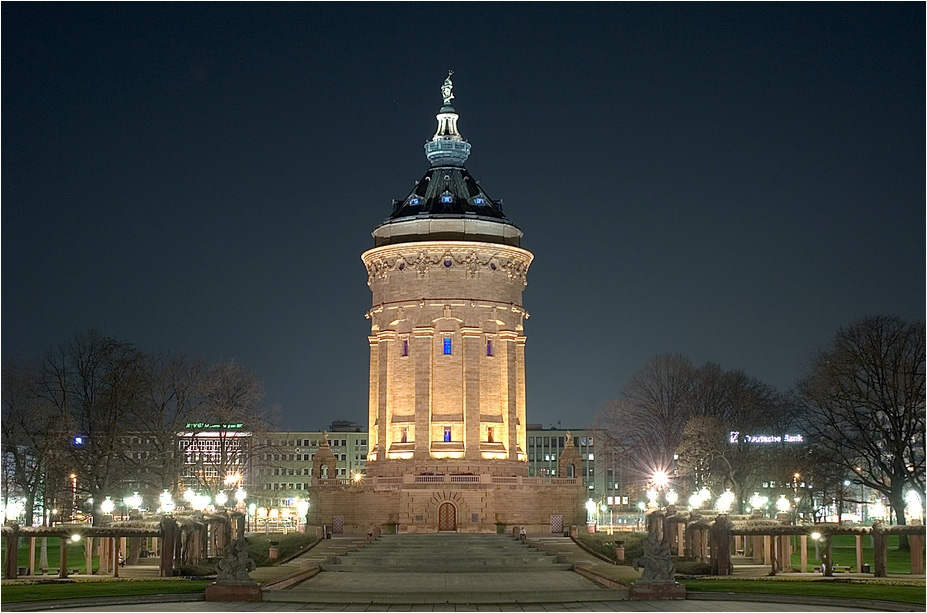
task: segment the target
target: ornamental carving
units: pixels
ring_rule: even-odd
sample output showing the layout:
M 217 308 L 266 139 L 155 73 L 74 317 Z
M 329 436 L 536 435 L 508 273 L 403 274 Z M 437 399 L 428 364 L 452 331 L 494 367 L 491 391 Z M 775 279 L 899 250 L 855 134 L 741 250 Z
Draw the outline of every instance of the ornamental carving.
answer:
M 459 250 L 432 251 L 422 248 L 418 253 L 408 254 L 386 253 L 365 259 L 365 263 L 368 273 L 368 287 L 377 279 L 383 279 L 391 272 L 414 272 L 423 278 L 430 268 L 449 268 L 464 267 L 468 277 L 475 277 L 482 270 L 505 274 L 511 280 L 519 280 L 525 285 L 527 270 L 530 262 L 496 253 L 483 256 L 473 249 Z

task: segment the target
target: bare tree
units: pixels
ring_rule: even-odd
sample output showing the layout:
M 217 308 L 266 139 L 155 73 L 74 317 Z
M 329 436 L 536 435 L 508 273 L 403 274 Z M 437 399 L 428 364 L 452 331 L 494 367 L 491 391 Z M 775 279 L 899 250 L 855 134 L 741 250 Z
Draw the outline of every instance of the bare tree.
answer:
M 804 410 L 803 424 L 813 439 L 815 445 L 842 467 L 854 483 L 874 489 L 887 497 L 900 525 L 905 523 L 905 485 L 916 488 L 923 498 L 925 461 L 925 330 L 923 322 L 909 323 L 894 317 L 872 316 L 857 321 L 838 331 L 832 344 L 815 358 L 807 374 L 797 385 L 798 397 Z
M 253 372 L 230 360 L 213 364 L 202 379 L 200 391 L 203 400 L 192 414 L 195 418 L 183 432 L 181 443 L 187 478 L 194 478 L 199 486 L 214 496 L 219 490 L 226 489 L 237 479 L 254 473 L 254 467 L 268 444 L 260 437 L 274 421 L 276 411 L 263 405 L 263 385 Z
M 57 413 L 62 434 L 70 441 L 66 448 L 70 469 L 79 475 L 78 490 L 82 496 L 92 498 L 98 506 L 105 495 L 114 493 L 111 488 L 124 481 L 131 467 L 126 461 L 126 450 L 121 440 L 131 425 L 131 416 L 138 413 L 143 385 L 144 356 L 133 345 L 92 331 L 76 333 L 69 342 L 45 354 L 37 390 L 38 396 Z M 94 512 L 95 521 L 102 515 Z
M 3 367 L 2 419 L 0 426 L 2 433 L 4 470 L 24 497 L 24 525 L 32 525 L 37 502 L 42 502 L 41 509 L 46 510 L 46 493 L 49 472 L 60 458 L 66 439 L 62 436 L 60 417 L 49 404 L 42 401 L 36 394 L 36 367 L 32 364 L 8 364 Z

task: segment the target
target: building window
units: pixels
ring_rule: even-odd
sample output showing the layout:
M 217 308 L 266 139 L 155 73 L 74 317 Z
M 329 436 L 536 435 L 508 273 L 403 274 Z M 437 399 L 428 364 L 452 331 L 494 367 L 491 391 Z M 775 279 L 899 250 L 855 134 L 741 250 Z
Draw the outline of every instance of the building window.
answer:
M 408 428 L 403 426 L 400 430 L 400 442 L 403 443 L 407 443 L 408 441 Z
M 450 426 L 446 426 L 444 427 L 444 431 L 443 438 L 444 442 L 451 442 L 451 428 Z
M 405 340 L 402 340 L 401 351 L 401 356 L 405 357 L 408 356 L 409 352 L 409 342 L 407 339 L 403 339 Z
M 444 337 L 443 342 L 443 355 L 452 355 L 452 339 L 449 337 Z
M 487 432 L 487 439 L 489 443 L 495 443 L 495 428 L 493 427 L 488 427 Z
M 492 340 L 487 340 L 486 345 L 486 354 L 487 356 L 491 356 L 493 355 L 493 351 Z

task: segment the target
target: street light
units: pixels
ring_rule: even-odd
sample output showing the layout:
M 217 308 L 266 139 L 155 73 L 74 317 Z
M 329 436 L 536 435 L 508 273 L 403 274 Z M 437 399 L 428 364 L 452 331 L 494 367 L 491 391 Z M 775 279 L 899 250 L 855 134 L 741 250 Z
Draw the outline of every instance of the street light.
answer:
M 785 513 L 789 511 L 791 507 L 790 502 L 786 499 L 785 495 L 780 495 L 780 498 L 776 502 L 776 507 L 779 512 Z
M 170 493 L 168 490 L 164 490 L 159 496 L 160 505 L 159 512 L 162 513 L 172 513 L 175 507 L 175 505 L 173 501 Z
M 215 498 L 216 504 L 223 507 L 228 500 L 228 495 L 224 491 L 220 491 Z
M 191 503 L 194 511 L 202 511 L 209 505 L 211 500 L 209 496 L 204 494 L 198 494 L 193 497 Z
M 719 512 L 726 513 L 731 509 L 735 500 L 735 494 L 729 490 L 727 490 L 720 495 L 716 501 L 716 508 Z
M 657 470 L 653 475 L 652 481 L 656 487 L 661 488 L 667 485 L 669 481 L 669 477 L 665 471 L 661 470 Z
M 667 492 L 665 496 L 666 500 L 669 505 L 675 505 L 678 499 L 678 493 L 672 489 Z
M 237 502 L 242 503 L 243 503 L 247 496 L 247 494 L 245 490 L 241 488 L 238 488 L 235 493 L 235 498 Z
M 143 501 L 141 497 L 138 492 L 134 492 L 132 496 L 124 498 L 124 502 L 129 508 L 137 510 L 142 505 Z
M 101 511 L 105 514 L 111 514 L 115 507 L 115 503 L 112 501 L 110 496 L 106 496 L 104 501 L 100 504 Z

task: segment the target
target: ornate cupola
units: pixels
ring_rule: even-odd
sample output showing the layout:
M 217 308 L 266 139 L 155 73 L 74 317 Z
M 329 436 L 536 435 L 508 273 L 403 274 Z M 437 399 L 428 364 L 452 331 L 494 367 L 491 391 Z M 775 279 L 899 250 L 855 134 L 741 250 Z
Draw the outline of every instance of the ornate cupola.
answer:
M 462 138 L 457 128 L 458 115 L 451 105 L 453 84 L 451 78 L 454 71 L 450 71 L 441 88 L 444 103 L 436 117 L 439 125 L 433 139 L 425 144 L 425 153 L 432 166 L 463 166 L 469 156 L 471 145 Z
M 436 116 L 437 129 L 432 139 L 425 144 L 425 154 L 431 166 L 407 196 L 400 200 L 393 200 L 393 214 L 373 231 L 376 246 L 423 240 L 473 240 L 519 246 L 522 233 L 502 212 L 502 201 L 491 199 L 464 166 L 472 146 L 461 137 L 457 125 L 459 117 L 451 102 L 454 98 L 450 71 L 441 88 L 443 104 Z

